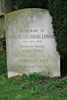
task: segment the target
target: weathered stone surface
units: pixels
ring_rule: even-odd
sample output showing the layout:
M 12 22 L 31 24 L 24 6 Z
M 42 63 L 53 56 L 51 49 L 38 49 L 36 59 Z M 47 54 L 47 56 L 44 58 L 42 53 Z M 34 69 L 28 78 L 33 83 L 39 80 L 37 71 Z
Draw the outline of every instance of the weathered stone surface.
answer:
M 1 13 L 1 0 L 0 1 L 0 15 Z
M 4 37 L 4 33 L 5 29 L 4 24 L 4 15 L 0 15 L 0 39 Z
M 19 75 L 32 73 L 36 72 L 40 73 L 44 75 L 51 76 L 60 76 L 60 57 L 57 51 L 56 50 L 56 43 L 51 22 L 52 22 L 52 18 L 49 13 L 48 10 L 41 9 L 37 9 L 34 8 L 30 9 L 25 9 L 13 12 L 10 13 L 5 15 L 6 33 L 6 37 L 7 55 L 7 61 L 8 77 L 14 76 L 19 74 Z
M 0 39 L 3 38 L 4 34 L 4 30 L 5 32 L 4 27 L 4 14 L 10 12 L 11 10 L 10 4 L 10 0 L 0 0 Z
M 7 13 L 11 11 L 10 2 L 10 0 L 0 0 L 0 15 L 3 13 Z

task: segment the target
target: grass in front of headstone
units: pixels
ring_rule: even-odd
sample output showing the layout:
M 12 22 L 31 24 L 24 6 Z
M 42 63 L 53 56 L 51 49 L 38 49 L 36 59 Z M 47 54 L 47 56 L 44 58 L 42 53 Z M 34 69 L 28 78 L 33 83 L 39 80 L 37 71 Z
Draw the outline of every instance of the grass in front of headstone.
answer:
M 0 52 L 0 100 L 67 100 L 67 76 L 63 77 L 64 78 L 59 77 L 55 77 L 51 78 L 44 76 L 41 75 L 36 73 L 28 75 L 28 76 L 24 74 L 23 76 L 16 76 L 11 78 L 7 78 L 6 75 L 6 55 L 2 52 Z
M 0 76 L 0 100 L 66 100 L 67 98 L 67 77 L 59 78 L 61 77 L 56 77 L 52 78 L 46 77 L 36 73 L 35 73 L 33 74 L 32 74 L 28 76 L 24 75 L 22 76 L 18 76 L 7 79 L 4 74 Z

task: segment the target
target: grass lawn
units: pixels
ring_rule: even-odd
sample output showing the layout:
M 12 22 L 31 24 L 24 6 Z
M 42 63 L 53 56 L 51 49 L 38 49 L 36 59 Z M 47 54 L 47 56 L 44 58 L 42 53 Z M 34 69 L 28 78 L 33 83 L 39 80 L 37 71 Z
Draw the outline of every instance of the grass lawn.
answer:
M 6 68 L 6 55 L 2 52 L 0 52 L 0 100 L 67 100 L 67 76 L 63 77 L 64 78 L 59 77 L 55 77 L 51 78 L 44 76 L 41 75 L 36 73 L 32 74 L 28 76 L 25 76 L 27 75 L 13 77 L 8 79 L 7 77 Z

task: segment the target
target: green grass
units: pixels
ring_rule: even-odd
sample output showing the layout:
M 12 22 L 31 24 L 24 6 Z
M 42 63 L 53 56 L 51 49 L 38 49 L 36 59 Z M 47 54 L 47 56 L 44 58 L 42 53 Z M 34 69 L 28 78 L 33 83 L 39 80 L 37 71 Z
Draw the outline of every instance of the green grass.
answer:
M 16 76 L 11 78 L 7 78 L 6 75 L 7 75 L 6 70 L 6 55 L 2 52 L 0 52 L 0 100 L 67 100 L 67 76 L 63 77 L 64 78 L 59 77 L 55 77 L 51 78 L 44 76 L 41 75 L 36 73 L 32 74 L 28 76 L 25 75 L 21 76 Z
M 28 76 L 24 75 L 25 76 L 18 76 L 7 79 L 5 76 L 6 75 L 1 75 L 0 78 L 0 100 L 67 100 L 67 83 L 66 85 L 67 81 L 67 77 L 62 78 L 58 77 L 51 78 L 47 77 L 34 73 L 35 74 L 32 74 Z

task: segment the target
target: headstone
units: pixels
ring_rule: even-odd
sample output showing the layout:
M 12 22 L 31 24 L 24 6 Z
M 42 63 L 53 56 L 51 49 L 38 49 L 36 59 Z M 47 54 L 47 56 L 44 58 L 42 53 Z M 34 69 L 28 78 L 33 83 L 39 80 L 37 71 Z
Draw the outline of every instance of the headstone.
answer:
M 7 13 L 11 11 L 11 7 L 10 4 L 11 4 L 10 0 L 0 0 L 0 15 L 3 13 Z
M 4 33 L 5 29 L 4 24 L 4 14 L 1 14 L 0 17 L 0 39 L 4 37 Z
M 11 10 L 10 4 L 10 0 L 0 0 L 0 39 L 3 38 L 5 29 L 3 28 L 5 28 L 4 25 L 4 14 L 10 12 Z
M 0 1 L 0 15 L 1 13 L 1 0 Z
M 13 12 L 10 13 L 5 15 L 6 34 L 6 38 L 7 56 L 7 61 L 8 77 L 15 76 L 15 75 L 19 75 L 28 74 L 36 72 L 44 75 L 52 77 L 53 76 L 60 76 L 60 58 L 59 54 L 56 49 L 56 43 L 53 31 L 52 24 L 52 19 L 51 15 L 50 15 L 48 10 L 42 9 L 31 8 L 29 9 L 25 9 Z

